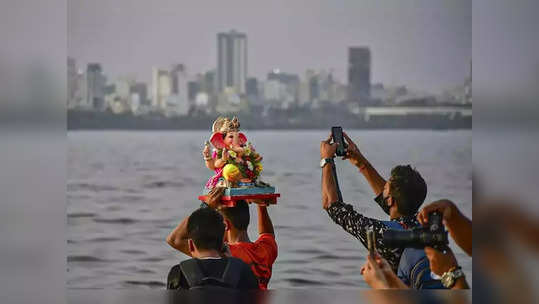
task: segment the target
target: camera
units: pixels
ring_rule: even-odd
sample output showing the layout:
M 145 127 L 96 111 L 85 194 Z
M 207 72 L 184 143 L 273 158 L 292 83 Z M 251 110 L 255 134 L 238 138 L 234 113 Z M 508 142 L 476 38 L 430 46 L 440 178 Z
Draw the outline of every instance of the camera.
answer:
M 406 230 L 397 230 L 391 229 L 384 232 L 383 237 L 384 242 L 388 247 L 395 248 L 399 247 L 404 248 L 408 247 L 421 249 L 427 246 L 429 246 L 439 250 L 442 250 L 448 246 L 448 234 L 442 222 L 442 215 L 437 212 L 431 212 L 428 217 L 428 227 L 418 227 Z

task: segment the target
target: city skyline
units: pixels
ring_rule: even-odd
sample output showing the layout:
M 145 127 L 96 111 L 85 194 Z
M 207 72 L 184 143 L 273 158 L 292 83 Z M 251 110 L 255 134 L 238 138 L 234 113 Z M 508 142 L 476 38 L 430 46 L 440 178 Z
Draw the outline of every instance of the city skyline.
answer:
M 167 66 L 176 62 L 185 64 L 190 76 L 217 68 L 215 34 L 234 29 L 249 36 L 247 77 L 264 79 L 266 74 L 275 68 L 302 76 L 308 68 L 332 70 L 336 80 L 347 84 L 347 51 L 350 46 L 369 46 L 372 54 L 372 83 L 380 82 L 389 85 L 405 85 L 411 88 L 437 93 L 460 83 L 467 77 L 471 51 L 471 17 L 467 1 L 435 3 L 425 1 L 385 4 L 368 2 L 358 3 L 347 1 L 333 5 L 316 1 L 306 10 L 303 1 L 260 3 L 256 4 L 240 1 L 236 5 L 207 1 L 193 3 L 161 1 L 150 7 L 145 3 L 117 1 L 113 3 L 98 1 L 91 2 L 69 1 L 68 54 L 83 65 L 89 62 L 101 62 L 109 77 L 129 76 L 150 83 L 152 66 Z

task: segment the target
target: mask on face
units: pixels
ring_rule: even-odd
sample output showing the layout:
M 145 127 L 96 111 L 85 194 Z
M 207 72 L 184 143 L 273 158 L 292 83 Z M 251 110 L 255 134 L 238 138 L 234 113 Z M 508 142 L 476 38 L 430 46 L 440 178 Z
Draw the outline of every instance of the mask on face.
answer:
M 383 193 L 380 193 L 374 200 L 383 210 L 386 214 L 390 215 L 390 207 L 387 202 L 387 201 L 389 197 L 383 197 Z

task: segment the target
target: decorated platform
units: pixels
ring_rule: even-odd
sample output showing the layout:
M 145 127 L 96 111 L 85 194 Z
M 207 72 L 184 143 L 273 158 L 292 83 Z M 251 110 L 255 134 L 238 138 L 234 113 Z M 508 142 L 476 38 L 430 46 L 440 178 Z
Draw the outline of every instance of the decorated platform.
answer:
M 252 187 L 250 188 L 226 188 L 221 199 L 221 205 L 228 207 L 234 207 L 236 201 L 241 200 L 263 200 L 265 205 L 270 205 L 277 204 L 277 198 L 280 197 L 280 193 L 275 193 L 275 187 Z M 203 194 L 197 198 L 202 201 L 206 201 L 207 195 L 210 190 L 208 189 L 204 189 Z

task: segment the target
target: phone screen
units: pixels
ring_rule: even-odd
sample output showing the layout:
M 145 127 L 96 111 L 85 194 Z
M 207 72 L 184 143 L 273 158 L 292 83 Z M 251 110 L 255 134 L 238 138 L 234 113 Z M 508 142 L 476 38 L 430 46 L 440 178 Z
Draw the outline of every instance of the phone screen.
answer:
M 338 145 L 336 152 L 337 157 L 338 156 L 345 156 L 346 152 L 346 145 L 344 141 L 342 130 L 342 127 L 332 127 L 332 135 L 334 143 L 337 143 Z

